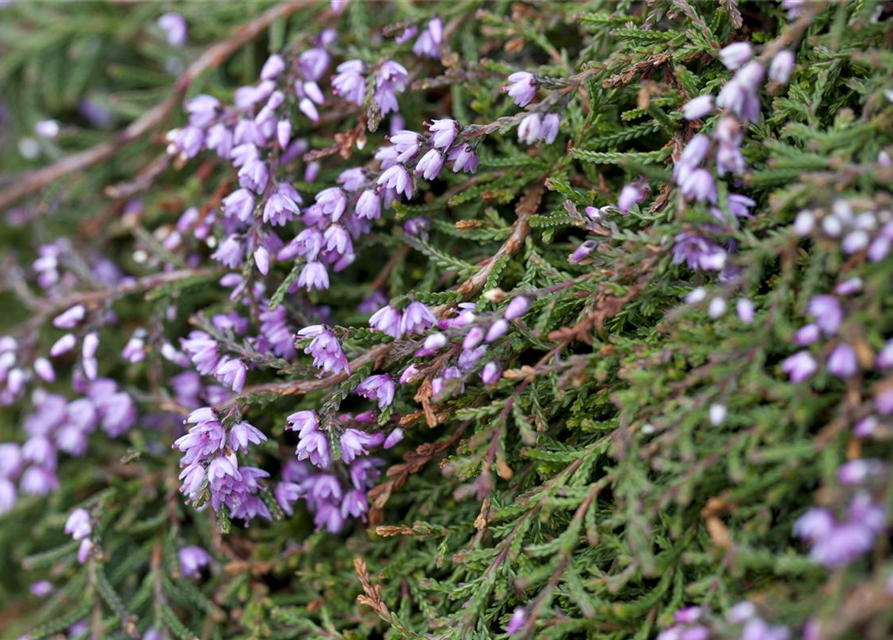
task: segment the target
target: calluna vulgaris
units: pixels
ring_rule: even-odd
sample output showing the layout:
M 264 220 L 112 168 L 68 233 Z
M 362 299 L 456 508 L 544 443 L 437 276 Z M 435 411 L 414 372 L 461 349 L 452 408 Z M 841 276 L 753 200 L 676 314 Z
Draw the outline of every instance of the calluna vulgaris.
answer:
M 2 270 L 0 283 L 0 637 L 28 639 L 531 638 L 805 640 L 893 637 L 893 256 L 893 4 L 886 0 L 808 1 L 683 0 L 542 2 L 301 1 L 278 3 L 17 3 L 0 8 Z

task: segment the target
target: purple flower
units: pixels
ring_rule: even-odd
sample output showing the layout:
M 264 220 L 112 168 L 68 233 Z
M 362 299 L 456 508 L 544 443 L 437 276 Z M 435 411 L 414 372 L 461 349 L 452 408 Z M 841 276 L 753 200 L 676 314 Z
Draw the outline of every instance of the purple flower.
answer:
M 847 281 L 842 282 L 835 287 L 834 292 L 839 295 L 851 295 L 862 290 L 863 286 L 863 282 L 861 278 L 857 277 L 853 277 L 846 280 Z
M 340 506 L 326 502 L 321 504 L 314 517 L 314 522 L 318 531 L 324 527 L 328 532 L 334 534 L 340 532 L 344 524 L 344 516 L 342 516 Z
M 399 380 L 400 384 L 407 384 L 413 382 L 415 378 L 419 373 L 418 367 L 414 364 L 410 364 L 402 373 Z
M 482 343 L 484 338 L 484 332 L 483 328 L 475 326 L 470 329 L 464 338 L 462 348 L 465 350 L 474 349 Z
M 85 509 L 80 508 L 73 511 L 69 516 L 66 522 L 64 530 L 65 533 L 71 535 L 74 540 L 81 540 L 89 536 L 92 532 L 92 526 L 89 514 Z
M 323 246 L 324 238 L 321 232 L 314 228 L 306 228 L 284 249 L 277 256 L 279 260 L 287 260 L 292 258 L 296 255 L 301 255 L 309 261 L 316 260 Z
M 254 259 L 257 267 L 261 274 L 266 275 L 269 273 L 270 261 L 270 255 L 268 250 L 263 246 L 259 246 L 254 253 Z
M 509 84 L 503 86 L 503 90 L 507 92 L 509 96 L 513 98 L 515 104 L 520 107 L 524 107 L 532 101 L 536 94 L 536 88 L 537 84 L 535 76 L 531 73 L 521 71 L 509 75 L 507 79 Z
M 218 123 L 210 127 L 205 138 L 205 146 L 210 150 L 214 151 L 222 158 L 230 158 L 234 142 L 233 132 L 222 123 Z
M 53 491 L 59 490 L 59 483 L 56 474 L 51 470 L 36 466 L 30 466 L 24 472 L 20 480 L 20 489 L 22 493 L 29 495 L 45 495 Z
M 378 446 L 383 442 L 384 438 L 383 434 L 379 433 L 371 434 L 354 429 L 345 429 L 340 438 L 340 443 L 342 454 L 342 460 L 346 463 L 351 463 L 356 457 L 368 455 L 368 448 Z
M 881 462 L 877 460 L 856 459 L 841 465 L 838 469 L 837 475 L 838 479 L 842 484 L 851 485 L 861 484 L 870 477 L 877 474 L 882 470 L 883 466 Z
M 237 451 L 247 452 L 249 443 L 259 444 L 267 439 L 263 433 L 252 425 L 243 421 L 234 424 L 230 430 L 229 437 L 229 443 L 231 448 Z
M 505 320 L 510 321 L 520 317 L 527 313 L 530 307 L 530 302 L 528 298 L 524 296 L 517 296 L 510 301 L 504 312 L 504 316 Z
M 290 120 L 281 120 L 277 122 L 276 129 L 276 138 L 281 149 L 285 150 L 289 145 L 292 133 L 292 126 Z M 283 164 L 287 163 L 283 160 L 281 160 Z
M 437 332 L 426 337 L 422 347 L 415 353 L 415 357 L 420 357 L 429 356 L 435 353 L 446 345 L 448 341 L 447 337 L 443 333 Z
M 521 607 L 516 607 L 506 627 L 506 633 L 509 635 L 513 635 L 522 629 L 527 621 L 527 613 L 525 609 Z
M 517 133 L 519 142 L 530 144 L 536 143 L 542 136 L 542 123 L 539 115 L 535 113 L 531 113 L 524 118 L 518 127 Z
M 427 57 L 437 59 L 441 58 L 441 45 L 443 41 L 443 29 L 442 22 L 438 16 L 429 21 L 427 27 L 418 38 L 413 47 L 413 52 L 420 57 Z
M 377 399 L 379 409 L 383 409 L 393 403 L 395 392 L 395 383 L 388 374 L 381 374 L 379 375 L 372 375 L 368 377 L 356 387 L 357 393 L 364 397 L 371 399 Z
M 85 317 L 86 313 L 85 307 L 79 304 L 70 308 L 61 314 L 54 318 L 53 323 L 54 326 L 61 329 L 71 329 L 78 325 Z
M 369 321 L 370 327 L 396 339 L 400 337 L 402 333 L 401 325 L 402 315 L 400 311 L 390 306 L 384 306 L 372 315 Z
M 178 553 L 178 558 L 182 575 L 191 578 L 199 578 L 201 568 L 210 564 L 212 558 L 204 549 L 198 546 L 187 546 L 180 549 Z
M 750 60 L 753 55 L 753 51 L 749 42 L 737 42 L 727 46 L 720 51 L 720 58 L 724 65 L 730 70 L 736 70 Z
M 809 302 L 807 308 L 807 313 L 815 319 L 815 323 L 826 335 L 831 336 L 836 334 L 843 320 L 843 311 L 838 299 L 831 295 L 819 295 L 812 298 Z
M 879 236 L 874 239 L 869 247 L 868 253 L 868 257 L 871 262 L 878 262 L 884 259 L 889 253 L 893 241 L 883 236 Z
M 374 98 L 383 116 L 398 110 L 398 106 L 395 93 L 404 91 L 408 80 L 408 72 L 402 65 L 393 61 L 386 61 L 380 66 L 376 76 L 376 87 Z
M 492 362 L 487 362 L 481 371 L 480 376 L 484 384 L 487 385 L 495 383 L 501 377 L 502 369 L 498 363 L 490 361 Z
M 845 343 L 840 343 L 834 348 L 829 356 L 827 363 L 828 371 L 837 377 L 842 378 L 848 378 L 855 374 L 858 368 L 857 356 L 854 349 Z
M 692 199 L 702 202 L 708 201 L 712 203 L 716 203 L 717 198 L 715 182 L 710 172 L 702 168 L 691 170 L 680 182 L 679 186 L 684 196 L 688 199 Z
M 302 460 L 309 459 L 311 463 L 320 468 L 324 468 L 328 466 L 330 461 L 328 443 L 325 435 L 318 431 L 311 431 L 300 437 L 296 450 L 296 455 L 298 460 Z
M 366 82 L 363 75 L 365 67 L 361 60 L 351 60 L 340 64 L 337 68 L 337 74 L 332 81 L 332 86 L 333 92 L 346 100 L 354 102 L 358 105 L 362 105 L 364 100 L 366 88 Z
M 39 357 L 35 359 L 33 366 L 34 371 L 39 378 L 46 382 L 50 383 L 55 381 L 55 371 L 50 361 L 43 357 Z
M 736 73 L 734 80 L 742 84 L 749 92 L 756 92 L 762 82 L 765 73 L 763 65 L 757 61 L 753 61 L 748 63 Z
M 242 262 L 244 253 L 244 247 L 240 242 L 237 235 L 230 235 L 225 239 L 211 256 L 211 258 L 230 268 L 235 268 Z
M 446 150 L 450 147 L 456 138 L 459 132 L 459 125 L 455 120 L 449 119 L 438 119 L 431 122 L 429 130 L 432 135 L 432 143 L 434 148 Z
M 325 242 L 324 247 L 327 252 L 335 253 L 340 256 L 353 253 L 353 248 L 350 236 L 345 228 L 338 224 L 334 224 L 326 229 L 323 237 Z
M 330 57 L 327 51 L 323 48 L 316 47 L 302 52 L 298 60 L 298 64 L 301 71 L 305 78 L 312 81 L 318 81 L 324 74 L 330 62 Z
M 238 393 L 243 389 L 247 373 L 247 367 L 240 359 L 234 358 L 232 359 L 225 356 L 220 360 L 215 371 L 215 376 L 224 384 L 234 391 Z
M 389 449 L 395 446 L 403 439 L 404 435 L 403 431 L 399 426 L 390 433 L 384 441 L 383 446 L 384 449 Z
M 772 626 L 768 624 L 760 618 L 754 618 L 746 622 L 741 636 L 741 640 L 790 640 L 790 632 L 785 626 Z
M 801 15 L 803 7 L 807 4 L 807 0 L 782 0 L 781 4 L 787 13 L 787 19 L 791 20 L 795 19 Z
M 286 66 L 285 60 L 279 54 L 274 54 L 269 57 L 263 66 L 259 77 L 263 80 L 270 80 L 278 76 L 285 70 Z
M 201 129 L 209 127 L 217 118 L 221 105 L 219 100 L 209 95 L 202 94 L 195 97 L 185 103 L 185 109 L 189 115 L 189 120 L 190 124 Z
M 392 144 L 397 153 L 396 160 L 397 163 L 403 163 L 412 159 L 418 152 L 421 139 L 417 133 L 405 130 L 401 130 L 388 138 Z
M 782 362 L 782 371 L 788 374 L 792 382 L 797 383 L 801 382 L 807 379 L 816 371 L 817 365 L 815 361 L 808 351 L 801 351 L 789 357 Z
M 740 298 L 736 304 L 736 310 L 739 318 L 744 324 L 749 324 L 753 321 L 755 313 L 754 305 L 752 301 L 746 298 Z
M 88 539 L 83 539 L 79 547 L 77 557 L 80 564 L 84 564 L 88 560 L 93 547 L 92 541 Z
M 431 149 L 420 159 L 415 169 L 415 174 L 422 174 L 423 178 L 427 180 L 432 180 L 437 177 L 444 164 L 444 159 L 442 154 L 436 149 Z
M 870 436 L 876 429 L 878 425 L 878 420 L 874 415 L 869 415 L 857 422 L 853 428 L 854 435 L 861 438 Z
M 260 160 L 250 160 L 240 169 L 238 174 L 240 186 L 249 189 L 259 194 L 265 190 L 269 179 L 269 171 L 266 164 Z
M 355 517 L 360 517 L 365 522 L 365 514 L 368 510 L 368 502 L 365 491 L 356 489 L 351 491 L 347 492 L 341 504 L 341 515 L 345 518 L 349 515 Z
M 841 244 L 841 248 L 846 255 L 851 255 L 865 249 L 869 244 L 870 238 L 867 232 L 862 229 L 856 229 L 847 234 L 844 238 Z
M 222 201 L 225 216 L 235 217 L 243 222 L 247 222 L 251 217 L 254 210 L 255 200 L 251 192 L 247 189 L 242 188 L 237 190 L 224 198 Z
M 367 182 L 367 177 L 365 171 L 362 167 L 357 167 L 343 170 L 335 181 L 339 184 L 348 192 L 354 192 L 365 186 Z
M 426 330 L 435 323 L 436 320 L 430 310 L 423 304 L 419 302 L 412 302 L 405 310 L 400 323 L 400 333 L 408 335 L 414 333 L 420 333 Z
M 677 610 L 674 614 L 674 622 L 681 624 L 690 624 L 698 620 L 701 616 L 702 612 L 700 607 L 687 607 Z
M 337 187 L 332 187 L 319 192 L 316 196 L 316 202 L 320 207 L 322 212 L 326 215 L 330 216 L 332 222 L 337 222 L 345 211 L 348 203 L 347 197 L 343 190 Z
M 733 114 L 739 118 L 750 121 L 754 121 L 758 120 L 760 111 L 760 104 L 759 99 L 754 90 L 745 85 L 737 76 L 733 80 L 727 83 L 720 92 L 717 98 L 717 106 L 728 108 Z
M 276 191 L 270 196 L 265 205 L 263 213 L 263 221 L 269 223 L 274 226 L 282 226 L 293 219 L 294 215 L 300 214 L 299 206 L 302 202 L 301 197 L 293 187 L 286 183 L 279 183 L 277 187 Z
M 794 335 L 794 343 L 799 346 L 805 346 L 816 342 L 820 337 L 820 328 L 815 324 L 807 324 L 800 328 Z
M 350 375 L 350 367 L 338 341 L 332 332 L 322 328 L 317 332 L 315 327 L 309 327 L 299 332 L 299 336 L 304 337 L 313 334 L 313 339 L 303 352 L 312 356 L 314 365 L 324 373 L 336 373 L 343 372 Z M 303 333 L 313 328 L 314 333 Z
M 782 50 L 773 58 L 769 68 L 769 79 L 783 84 L 787 84 L 789 80 L 794 67 L 795 59 L 794 54 L 788 50 Z
M 730 193 L 728 197 L 728 204 L 730 213 L 736 217 L 743 218 L 750 218 L 750 208 L 755 206 L 756 202 L 751 198 L 738 194 Z
M 472 146 L 465 144 L 451 149 L 448 154 L 448 160 L 453 162 L 453 172 L 457 173 L 462 170 L 466 173 L 475 173 L 479 163 L 479 157 Z
M 355 211 L 358 218 L 363 219 L 371 220 L 379 218 L 381 213 L 381 200 L 378 194 L 373 189 L 366 189 L 360 196 L 355 206 Z
M 114 381 L 107 379 L 101 379 L 92 384 L 89 390 L 89 396 L 93 400 L 100 415 L 102 429 L 112 437 L 117 437 L 125 433 L 135 422 L 137 417 L 136 408 L 132 398 L 126 392 L 118 391 Z
M 717 169 L 720 176 L 724 176 L 726 173 L 743 174 L 747 167 L 746 161 L 739 147 L 731 144 L 724 143 L 720 143 L 717 150 L 716 159 Z
M 709 94 L 692 99 L 683 106 L 683 114 L 686 120 L 691 120 L 700 119 L 712 112 L 713 108 L 713 96 Z
M 202 375 L 210 375 L 217 369 L 218 359 L 217 342 L 211 336 L 204 332 L 200 331 L 191 331 L 187 339 L 181 339 L 181 344 L 184 350 L 190 357 L 198 372 Z
M 744 622 L 756 615 L 756 608 L 751 602 L 743 601 L 730 608 L 727 614 L 726 619 L 732 624 L 739 624 Z
M 263 311 L 259 316 L 260 324 L 260 332 L 265 340 L 269 343 L 268 349 L 281 358 L 290 359 L 295 355 L 295 350 L 291 330 L 288 325 L 285 308 L 281 306 L 275 309 Z
M 873 504 L 867 494 L 858 494 L 848 508 L 848 519 L 838 523 L 826 509 L 812 508 L 796 522 L 794 533 L 812 544 L 810 554 L 812 558 L 828 567 L 832 568 L 848 564 L 867 552 L 873 547 L 875 537 L 886 527 L 886 515 L 883 508 Z
M 187 24 L 184 18 L 180 14 L 174 13 L 167 13 L 158 18 L 157 23 L 164 33 L 167 40 L 170 45 L 176 47 L 181 47 L 186 44 L 187 36 Z
M 392 188 L 398 193 L 404 193 L 407 199 L 411 199 L 413 189 L 412 178 L 408 171 L 401 165 L 397 164 L 384 171 L 379 177 L 377 183 L 387 188 Z
M 327 271 L 325 267 L 321 262 L 311 261 L 306 264 L 301 273 L 298 280 L 298 287 L 304 287 L 308 292 L 314 288 L 323 290 L 329 288 L 329 279 Z
M 234 167 L 240 167 L 244 166 L 250 161 L 259 159 L 259 153 L 256 146 L 253 144 L 247 143 L 245 144 L 240 144 L 232 149 L 232 154 L 231 162 Z
M 833 516 L 826 509 L 818 508 L 811 508 L 802 516 L 797 520 L 794 526 L 794 533 L 798 536 L 808 541 L 815 541 L 826 537 L 834 527 L 835 523 Z
M 41 137 L 49 139 L 53 139 L 57 138 L 60 132 L 60 126 L 58 121 L 54 120 L 40 120 L 35 126 L 35 133 Z
M 508 328 L 508 322 L 504 319 L 497 319 L 490 327 L 487 332 L 485 339 L 486 343 L 491 343 L 504 335 Z
M 598 244 L 595 240 L 587 240 L 580 244 L 570 256 L 568 260 L 572 264 L 577 264 L 589 257 L 596 248 L 597 248 Z
M 640 179 L 635 182 L 625 185 L 621 191 L 618 199 L 617 208 L 621 213 L 626 214 L 630 211 L 633 205 L 640 203 L 645 199 L 648 191 L 648 187 L 646 183 Z
M 311 410 L 302 410 L 288 416 L 286 429 L 291 430 L 299 431 L 299 437 L 302 437 L 309 433 L 317 430 L 319 426 L 318 418 L 316 412 Z
M 410 40 L 418 34 L 418 27 L 414 25 L 405 28 L 400 34 L 395 37 L 395 41 L 399 44 L 404 44 Z
M 32 583 L 29 588 L 29 589 L 32 594 L 38 597 L 45 597 L 53 593 L 55 590 L 53 586 L 49 581 L 43 580 Z
M 541 131 L 541 135 L 546 144 L 552 144 L 555 140 L 559 132 L 561 119 L 559 115 L 555 113 L 548 113 L 543 119 Z
M 893 368 L 893 340 L 888 340 L 880 351 L 876 359 L 875 366 L 880 369 L 886 369 Z

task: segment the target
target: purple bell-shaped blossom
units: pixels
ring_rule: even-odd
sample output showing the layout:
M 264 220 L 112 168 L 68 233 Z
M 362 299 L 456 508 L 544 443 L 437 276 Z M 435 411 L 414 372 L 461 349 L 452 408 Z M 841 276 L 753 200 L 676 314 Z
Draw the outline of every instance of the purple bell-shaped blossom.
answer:
M 370 327 L 396 339 L 400 338 L 402 334 L 401 324 L 402 316 L 400 311 L 390 306 L 384 306 L 372 315 L 369 321 Z
M 436 320 L 430 310 L 423 304 L 419 302 L 412 302 L 404 311 L 400 325 L 400 333 L 406 335 L 423 332 L 433 325 Z
M 371 375 L 358 385 L 356 389 L 357 393 L 362 396 L 371 399 L 377 399 L 379 409 L 383 409 L 393 403 L 395 393 L 396 385 L 390 376 L 386 374 Z
M 513 98 L 515 104 L 520 107 L 525 107 L 532 101 L 536 94 L 536 88 L 537 84 L 535 76 L 528 72 L 520 71 L 507 76 L 508 84 L 503 86 L 503 90 L 507 92 L 509 96 Z

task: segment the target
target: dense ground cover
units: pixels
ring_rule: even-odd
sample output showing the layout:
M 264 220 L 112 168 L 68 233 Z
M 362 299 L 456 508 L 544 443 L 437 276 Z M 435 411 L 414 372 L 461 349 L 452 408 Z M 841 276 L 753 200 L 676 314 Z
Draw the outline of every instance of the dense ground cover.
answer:
M 893 326 L 891 273 L 893 148 L 893 9 L 889 2 L 480 2 L 18 3 L 0 9 L 0 210 L 0 636 L 12 638 L 442 638 L 883 639 L 893 633 L 893 562 L 890 551 Z

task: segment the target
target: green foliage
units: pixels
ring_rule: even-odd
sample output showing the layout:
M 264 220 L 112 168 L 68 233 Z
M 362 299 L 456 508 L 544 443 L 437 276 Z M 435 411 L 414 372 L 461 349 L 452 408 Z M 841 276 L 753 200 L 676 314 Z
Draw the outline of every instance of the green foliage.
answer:
M 734 226 L 683 200 L 671 183 L 672 160 L 697 130 L 713 131 L 718 115 L 694 123 L 680 117 L 688 98 L 719 91 L 731 75 L 716 59 L 721 46 L 746 37 L 765 45 L 795 29 L 775 3 L 738 2 L 365 2 L 354 0 L 339 16 L 317 3 L 277 21 L 188 90 L 230 99 L 236 86 L 254 81 L 269 51 L 303 51 L 325 27 L 338 28 L 338 59 L 411 59 L 411 44 L 378 37 L 388 25 L 424 24 L 434 13 L 443 17 L 450 40 L 443 60 L 415 61 L 413 81 L 430 84 L 399 96 L 408 125 L 437 116 L 492 128 L 479 136 L 480 167 L 474 177 L 449 171 L 382 215 L 354 263 L 328 291 L 294 292 L 302 265 L 276 262 L 268 309 L 284 308 L 295 328 L 320 322 L 324 308 L 355 367 L 349 376 L 320 380 L 302 357 L 276 358 L 209 320 L 227 299 L 216 271 L 193 273 L 107 296 L 122 322 L 102 346 L 119 354 L 136 324 L 149 323 L 152 345 L 146 362 L 130 370 L 118 361 L 107 370 L 140 400 L 141 424 L 120 441 L 96 433 L 88 458 L 60 461 L 61 489 L 47 498 L 24 497 L 0 520 L 1 638 L 139 638 L 151 628 L 178 640 L 238 638 L 502 638 L 514 607 L 524 607 L 530 621 L 515 638 L 646 639 L 673 624 L 674 611 L 694 604 L 721 615 L 743 599 L 755 601 L 766 618 L 798 630 L 811 618 L 822 621 L 830 638 L 887 638 L 893 623 L 883 586 L 893 567 L 887 540 L 859 562 L 829 573 L 791 533 L 794 521 L 816 502 L 831 503 L 836 469 L 864 448 L 885 461 L 890 455 L 888 424 L 876 442 L 852 438 L 851 425 L 872 411 L 872 394 L 884 379 L 841 381 L 823 371 L 807 384 L 792 384 L 781 370 L 811 297 L 837 285 L 839 273 L 859 272 L 866 293 L 850 306 L 848 331 L 870 361 L 893 330 L 891 262 L 845 256 L 832 240 L 800 241 L 788 227 L 803 207 L 826 211 L 838 197 L 890 208 L 890 171 L 875 160 L 893 145 L 889 5 L 871 1 L 815 5 L 813 26 L 791 37 L 798 61 L 790 83 L 763 95 L 763 118 L 746 131 L 744 183 L 723 182 L 719 208 L 727 213 L 730 187 L 755 198 L 754 217 Z M 399 377 L 421 344 L 416 338 L 393 340 L 371 330 L 355 307 L 373 291 L 384 290 L 397 307 L 416 299 L 440 311 L 465 301 L 496 319 L 509 295 L 527 294 L 533 306 L 489 352 L 505 369 L 501 380 L 438 400 L 407 384 L 378 424 L 405 429 L 407 439 L 388 452 L 368 519 L 337 535 L 317 531 L 305 507 L 285 515 L 269 489 L 262 496 L 275 518 L 244 528 L 225 511 L 193 510 L 180 500 L 177 458 L 168 448 L 182 429 L 166 379 L 181 371 L 158 356 L 163 339 L 199 327 L 253 366 L 245 392 L 224 404 L 231 416 L 246 414 L 269 438 L 250 461 L 275 471 L 293 455 L 296 438 L 283 430 L 287 414 L 313 408 L 328 422 L 354 407 L 356 385 L 374 371 Z M 117 130 L 169 95 L 178 69 L 269 7 L 271 3 L 173 3 L 190 24 L 190 43 L 183 51 L 167 47 L 154 23 L 164 4 L 22 2 L 5 10 L 0 26 L 0 86 L 9 121 L 0 167 L 19 170 L 68 156 L 114 136 L 78 113 L 81 100 L 102 103 Z M 0 228 L 2 253 L 33 262 L 31 244 L 62 234 L 113 257 L 144 285 L 159 263 L 190 269 L 151 229 L 172 227 L 187 206 L 215 210 L 235 177 L 225 165 L 204 157 L 147 171 L 165 152 L 154 133 L 118 151 L 112 160 L 54 182 L 27 204 L 29 229 Z M 563 109 L 560 143 L 527 147 L 516 141 L 517 110 L 501 92 L 505 74 L 526 68 L 541 77 L 540 101 Z M 733 272 L 722 280 L 673 262 L 674 236 L 705 224 L 723 225 L 736 246 Z M 368 161 L 385 139 L 373 117 L 345 110 L 306 133 L 315 151 L 365 121 L 368 146 L 348 146 L 354 165 Z M 51 313 L 20 294 L 23 277 L 9 261 L 0 298 L 3 333 Z M 751 298 L 758 308 L 754 323 L 680 302 L 696 285 L 723 299 Z M 62 527 L 75 507 L 85 507 L 96 520 L 95 551 L 83 566 Z M 642 175 L 652 194 L 626 216 L 613 211 L 594 222 L 585 208 L 615 205 L 622 187 Z M 303 183 L 303 159 L 290 170 L 306 204 L 346 166 L 337 152 L 322 159 L 319 181 Z M 215 560 L 199 581 L 182 576 L 176 552 L 188 544 L 209 549 Z M 21 440 L 25 408 L 0 408 L 3 439 Z M 50 116 L 67 124 L 56 141 L 32 136 L 35 123 Z M 26 593 L 29 583 L 48 578 L 57 590 L 43 602 Z M 576 265 L 568 257 L 588 237 L 598 248 Z M 39 147 L 38 157 L 22 159 L 14 148 L 27 137 Z M 405 232 L 404 221 L 430 218 L 423 233 Z M 143 202 L 139 214 L 121 214 L 131 195 Z M 727 419 L 711 425 L 713 404 L 727 406 Z M 893 494 L 885 484 L 875 497 L 893 510 Z M 456 354 L 461 334 L 446 332 Z

